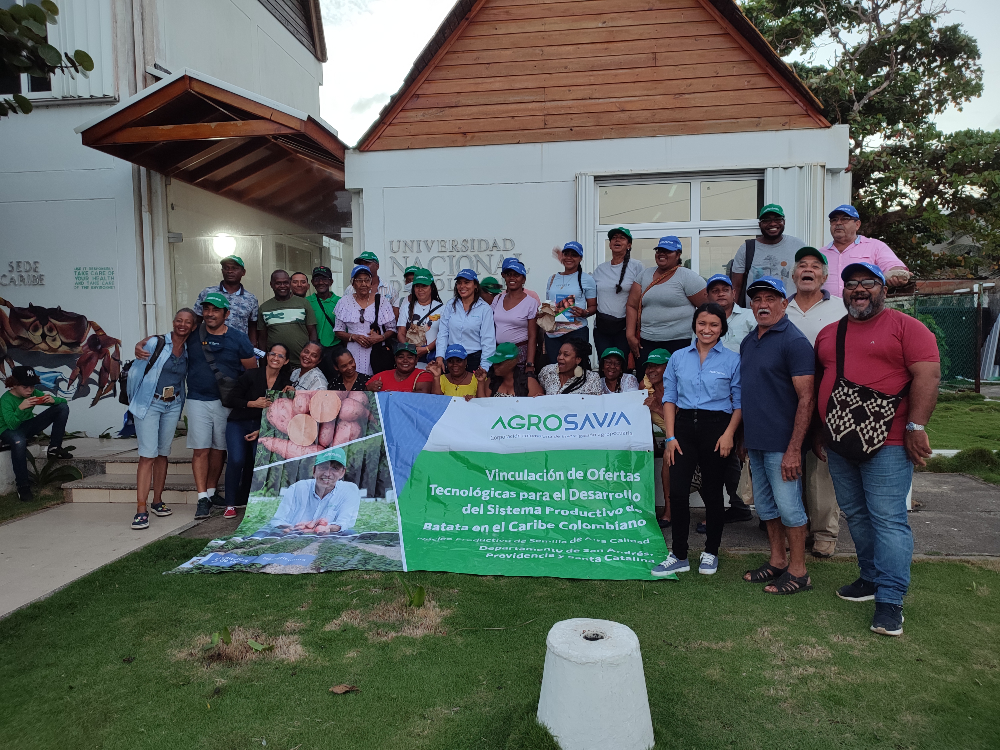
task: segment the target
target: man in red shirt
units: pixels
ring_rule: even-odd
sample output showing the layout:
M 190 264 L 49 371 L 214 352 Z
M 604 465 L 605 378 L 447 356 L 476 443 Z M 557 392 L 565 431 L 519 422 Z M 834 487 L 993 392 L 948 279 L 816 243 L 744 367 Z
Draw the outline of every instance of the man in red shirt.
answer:
M 820 332 L 815 343 L 819 389 L 817 404 L 824 424 L 837 378 L 837 345 L 838 325 L 846 324 L 843 377 L 848 381 L 893 396 L 910 387 L 896 411 L 883 447 L 867 460 L 856 462 L 824 448 L 821 434 L 814 449 L 818 457 L 828 461 L 838 503 L 845 514 L 857 553 L 861 576 L 856 581 L 840 588 L 837 595 L 848 601 L 875 601 L 875 612 L 871 628 L 876 633 L 896 636 L 902 634 L 902 602 L 909 585 L 913 540 L 907 517 L 905 500 L 911 485 L 914 465 L 923 466 L 931 451 L 925 427 L 936 405 L 940 375 L 940 357 L 935 337 L 920 321 L 895 310 L 885 308 L 886 280 L 880 268 L 868 263 L 853 263 L 842 269 L 843 299 L 849 315 L 839 323 L 830 324 Z
M 430 393 L 433 376 L 425 370 L 416 369 L 417 360 L 417 350 L 415 345 L 410 343 L 399 344 L 395 354 L 395 368 L 374 374 L 368 381 L 366 386 L 369 391 Z

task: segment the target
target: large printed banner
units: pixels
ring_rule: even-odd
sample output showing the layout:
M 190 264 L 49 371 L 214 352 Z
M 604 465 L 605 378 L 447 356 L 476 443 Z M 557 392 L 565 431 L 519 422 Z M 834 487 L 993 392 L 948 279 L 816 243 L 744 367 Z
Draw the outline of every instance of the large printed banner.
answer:
M 264 415 L 246 515 L 233 537 L 213 540 L 203 552 L 175 572 L 259 571 L 269 573 L 301 573 L 351 569 L 452 571 L 479 574 L 614 579 L 649 579 L 649 571 L 668 554 L 654 515 L 653 456 L 648 412 L 642 391 L 598 397 L 565 395 L 531 399 L 500 398 L 471 400 L 406 393 L 299 392 L 292 397 L 279 396 Z

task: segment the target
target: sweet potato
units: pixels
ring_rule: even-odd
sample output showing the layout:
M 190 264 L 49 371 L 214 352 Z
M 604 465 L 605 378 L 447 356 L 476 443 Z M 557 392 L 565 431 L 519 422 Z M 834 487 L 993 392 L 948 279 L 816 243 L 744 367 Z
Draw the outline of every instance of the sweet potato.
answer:
M 343 444 L 351 441 L 360 438 L 362 434 L 362 427 L 355 422 L 345 421 L 338 421 L 337 428 L 331 445 L 335 446 Z
M 342 404 L 339 416 L 341 421 L 367 421 L 368 412 L 367 401 L 363 403 L 355 399 L 347 399 Z
M 335 436 L 337 425 L 336 421 L 321 423 L 319 430 L 318 439 L 318 444 L 323 447 L 329 447 L 333 442 Z
M 280 433 L 287 434 L 289 423 L 294 414 L 292 400 L 279 397 L 273 402 L 272 406 L 267 409 L 267 419 Z
M 315 420 L 309 414 L 297 414 L 291 418 L 288 427 L 288 437 L 294 443 L 301 446 L 305 446 L 314 444 L 318 435 L 318 426 Z
M 316 391 L 297 391 L 293 400 L 293 412 L 295 415 L 304 414 L 308 414 L 310 410 L 310 401 Z
M 336 419 L 341 409 L 341 402 L 334 392 L 328 391 L 317 391 L 312 395 L 309 407 L 309 413 L 317 422 L 322 423 L 331 422 Z
M 259 439 L 259 444 L 264 446 L 268 450 L 286 459 L 299 458 L 311 455 L 317 452 L 316 446 L 299 446 L 289 440 L 273 437 L 264 437 Z

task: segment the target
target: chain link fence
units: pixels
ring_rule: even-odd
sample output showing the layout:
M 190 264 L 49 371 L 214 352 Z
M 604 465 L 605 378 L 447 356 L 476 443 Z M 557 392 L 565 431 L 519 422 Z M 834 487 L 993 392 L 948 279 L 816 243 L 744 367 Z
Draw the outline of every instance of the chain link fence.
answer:
M 977 349 L 981 344 L 977 337 L 976 314 L 977 316 L 976 295 L 971 293 L 902 296 L 889 298 L 886 302 L 888 306 L 915 317 L 926 325 L 936 336 L 941 358 L 942 388 L 970 388 L 976 379 Z M 987 322 L 984 315 L 984 327 Z

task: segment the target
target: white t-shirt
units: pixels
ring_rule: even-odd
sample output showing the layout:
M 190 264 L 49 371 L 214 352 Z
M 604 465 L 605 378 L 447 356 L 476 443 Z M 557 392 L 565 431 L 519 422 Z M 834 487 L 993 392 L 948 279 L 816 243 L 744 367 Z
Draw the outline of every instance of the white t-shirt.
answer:
M 787 298 L 794 294 L 795 288 L 791 278 L 795 263 L 794 259 L 795 253 L 805 245 L 805 241 L 789 235 L 783 235 L 778 243 L 769 246 L 757 240 L 749 276 L 746 281 L 747 287 L 763 276 L 773 276 L 781 279 L 785 286 Z M 746 243 L 744 242 L 737 251 L 732 267 L 732 273 L 746 273 Z M 745 307 L 749 308 L 749 299 L 735 301 Z
M 426 333 L 427 345 L 431 346 L 436 341 L 439 321 L 443 310 L 443 303 L 433 299 L 429 305 L 423 305 L 418 302 L 414 302 L 412 321 L 408 321 L 409 311 L 409 301 L 405 302 L 400 308 L 396 327 L 406 328 L 408 322 L 416 323 L 422 319 L 421 327 L 425 329 Z
M 810 343 L 814 346 L 819 333 L 826 326 L 837 322 L 848 313 L 840 297 L 831 297 L 830 293 L 823 289 L 823 299 L 804 312 L 798 305 L 797 300 L 793 297 L 786 310 L 786 314 L 791 322 L 809 339 Z
M 621 293 L 616 293 L 615 289 L 621 276 L 622 264 L 613 265 L 610 261 L 598 265 L 592 274 L 596 283 L 598 306 L 599 312 L 618 318 L 625 318 L 627 301 L 632 284 L 637 280 L 644 270 L 642 262 L 631 258 L 626 269 L 625 276 L 621 283 Z

